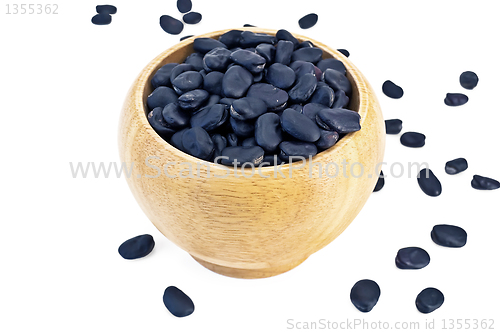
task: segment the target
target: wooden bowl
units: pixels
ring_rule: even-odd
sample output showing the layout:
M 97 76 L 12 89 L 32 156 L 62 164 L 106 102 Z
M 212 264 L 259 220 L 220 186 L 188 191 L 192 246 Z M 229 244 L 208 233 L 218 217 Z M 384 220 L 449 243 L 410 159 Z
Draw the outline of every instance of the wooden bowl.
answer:
M 228 276 L 242 278 L 261 278 L 280 274 L 297 266 L 313 253 L 325 246 L 341 234 L 357 215 L 372 192 L 378 177 L 374 170 L 377 164 L 382 162 L 385 144 L 385 128 L 379 104 L 370 85 L 359 70 L 341 53 L 317 41 L 295 34 L 299 41 L 309 40 L 324 51 L 324 58 L 333 57 L 342 61 L 347 69 L 347 75 L 353 87 L 350 109 L 357 111 L 361 117 L 361 130 L 347 135 L 334 146 L 312 158 L 312 163 L 322 163 L 322 177 L 317 165 L 310 170 L 310 161 L 301 169 L 293 169 L 290 177 L 290 167 L 300 167 L 300 162 L 281 167 L 284 178 L 272 167 L 264 167 L 252 177 L 250 169 L 244 171 L 210 163 L 210 178 L 206 166 L 196 167 L 202 161 L 175 148 L 158 136 L 148 122 L 146 100 L 152 89 L 150 80 L 157 69 L 169 62 L 181 63 L 192 51 L 193 38 L 186 39 L 158 56 L 143 69 L 129 91 L 122 110 L 119 128 L 119 146 L 121 162 L 134 163 L 132 174 L 127 180 L 133 194 L 146 215 L 167 238 L 186 251 L 198 262 L 212 271 Z M 217 38 L 229 29 L 196 36 Z M 255 28 L 243 28 L 250 31 L 275 34 L 275 30 Z M 363 164 L 364 174 L 359 176 L 360 167 L 354 163 Z M 330 163 L 328 178 L 324 168 Z M 189 177 L 188 166 L 192 167 L 193 176 Z M 338 175 L 335 174 L 334 162 L 338 167 Z M 170 177 L 166 176 L 164 172 L 165 164 Z M 341 163 L 345 158 L 347 166 Z

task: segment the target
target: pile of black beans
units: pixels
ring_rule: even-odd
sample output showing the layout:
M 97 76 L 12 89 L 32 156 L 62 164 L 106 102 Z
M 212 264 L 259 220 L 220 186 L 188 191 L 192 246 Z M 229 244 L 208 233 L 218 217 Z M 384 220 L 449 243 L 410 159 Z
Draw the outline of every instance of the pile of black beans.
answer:
M 323 51 L 308 41 L 300 42 L 287 30 L 279 30 L 275 36 L 247 31 L 232 30 L 220 36 L 218 40 L 207 38 L 196 38 L 193 43 L 194 53 L 188 56 L 182 64 L 170 63 L 163 66 L 152 77 L 151 83 L 154 90 L 147 98 L 148 118 L 150 124 L 160 136 L 176 148 L 197 158 L 226 165 L 248 166 L 253 165 L 270 166 L 312 156 L 335 145 L 338 140 L 346 134 L 360 130 L 360 117 L 357 112 L 347 109 L 352 92 L 351 84 L 346 76 L 346 68 L 342 62 L 333 58 L 323 59 Z

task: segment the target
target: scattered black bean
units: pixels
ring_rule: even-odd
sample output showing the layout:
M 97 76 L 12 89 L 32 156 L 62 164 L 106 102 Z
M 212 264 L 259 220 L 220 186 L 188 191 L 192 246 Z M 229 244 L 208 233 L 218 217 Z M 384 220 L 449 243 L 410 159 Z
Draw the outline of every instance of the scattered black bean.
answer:
M 222 91 L 224 96 L 232 98 L 239 98 L 244 97 L 253 82 L 253 75 L 246 69 L 238 65 L 234 65 L 228 69 L 224 75 L 222 82 Z
M 315 76 L 311 74 L 307 74 L 298 78 L 297 81 L 293 87 L 288 93 L 290 101 L 297 103 L 302 103 L 307 101 L 311 97 L 315 90 L 317 85 L 317 80 Z
M 130 239 L 122 243 L 119 247 L 118 251 L 121 256 L 125 259 L 136 259 L 144 257 L 148 255 L 153 249 L 155 245 L 154 240 L 152 236 L 148 234 L 143 234 L 145 235 L 140 235 Z
M 243 97 L 245 98 L 238 99 L 233 102 L 230 108 L 230 115 L 238 120 L 249 120 L 254 119 L 264 114 L 267 110 L 267 105 L 261 100 L 257 98 L 251 97 Z
M 186 13 L 192 10 L 192 4 L 191 0 L 177 0 L 177 7 L 180 13 Z
M 195 24 L 199 23 L 202 19 L 202 15 L 200 13 L 196 12 L 191 12 L 184 15 L 183 18 L 184 23 L 189 24 Z
M 219 47 L 223 48 L 227 48 L 227 46 L 221 42 L 217 40 L 210 38 L 196 38 L 193 43 L 193 49 L 197 52 L 201 52 L 199 53 L 205 54 L 214 49 Z
M 339 60 L 332 58 L 328 58 L 330 59 L 324 59 L 318 62 L 317 67 L 323 72 L 327 71 L 325 70 L 327 69 L 331 69 L 336 70 L 340 72 L 344 75 L 346 74 L 346 68 L 344 64 Z
M 399 119 L 391 119 L 389 120 L 385 120 L 386 135 L 387 134 L 398 134 L 401 132 L 402 128 L 402 121 Z
M 175 67 L 179 64 L 175 63 L 168 63 L 170 64 L 166 64 L 156 71 L 156 72 L 151 80 L 152 85 L 155 90 L 158 86 L 171 86 L 170 76 L 173 69 Z
M 312 13 L 307 15 L 306 15 L 300 19 L 299 20 L 298 22 L 300 27 L 303 29 L 308 29 L 312 27 L 317 23 L 318 19 L 318 15 L 314 13 Z
M 330 107 L 335 108 L 344 108 L 348 106 L 350 100 L 349 98 L 343 90 L 337 90 L 335 93 L 335 97 L 333 105 Z
M 472 181 L 471 180 L 471 185 L 474 189 L 483 190 L 494 190 L 500 188 L 500 182 L 491 178 L 479 176 L 480 175 L 474 175 Z
M 353 304 L 359 311 L 364 312 L 370 312 L 377 303 L 379 299 L 381 293 L 380 288 L 376 282 L 372 280 L 367 279 L 363 279 L 355 283 L 351 290 L 350 295 L 350 299 Z
M 425 314 L 430 313 L 434 311 L 440 307 L 444 302 L 444 296 L 442 292 L 435 288 L 430 287 L 425 289 L 421 292 L 418 295 L 415 303 L 417 308 L 420 312 Z
M 303 48 L 300 48 L 293 52 L 291 58 L 291 62 L 298 61 L 303 61 L 310 62 L 314 64 L 318 63 L 322 58 L 323 52 L 320 48 L 312 47 L 307 47 Z
M 177 102 L 178 97 L 174 90 L 168 87 L 163 86 L 159 86 L 148 96 L 147 101 L 148 106 L 150 110 L 152 110 L 157 107 L 161 107 L 162 109 L 168 104 Z
M 435 197 L 440 195 L 442 191 L 442 187 L 440 182 L 431 170 L 427 168 L 423 168 L 419 173 L 417 180 L 420 187 L 423 192 L 429 196 Z
M 226 158 L 221 159 L 221 164 L 226 165 L 234 165 L 235 161 L 240 167 L 245 163 L 249 163 L 257 166 L 263 159 L 264 155 L 264 151 L 261 147 L 257 146 L 249 146 L 245 147 L 241 146 L 231 146 L 225 148 L 222 152 L 222 156 Z
M 108 14 L 110 15 L 115 14 L 117 13 L 117 9 L 115 6 L 111 5 L 97 5 L 96 8 L 96 12 L 100 14 Z
M 422 147 L 426 144 L 425 143 L 426 136 L 423 134 L 415 132 L 406 132 L 400 137 L 400 141 L 402 145 L 409 147 L 415 148 Z
M 477 86 L 478 82 L 478 77 L 474 72 L 470 71 L 464 71 L 460 76 L 459 80 L 462 87 L 466 89 L 471 90 L 475 88 Z
M 183 31 L 184 25 L 182 22 L 168 15 L 162 15 L 160 18 L 160 25 L 163 30 L 168 33 L 173 35 L 177 35 L 181 33 Z
M 336 144 L 339 139 L 339 135 L 337 132 L 333 131 L 320 130 L 320 138 L 315 143 L 318 149 L 321 150 L 325 150 L 331 147 Z
M 108 14 L 96 14 L 96 15 L 92 17 L 91 22 L 96 25 L 107 25 L 111 23 L 112 19 L 112 17 Z
M 284 29 L 280 29 L 276 34 L 276 37 L 278 41 L 280 40 L 284 40 L 292 42 L 294 46 L 294 49 L 297 49 L 299 45 L 299 43 L 298 41 L 291 33 Z
M 169 127 L 176 129 L 180 129 L 188 126 L 190 122 L 190 114 L 180 109 L 177 104 L 172 103 L 165 106 L 162 111 L 162 115 L 165 122 Z
M 344 75 L 340 72 L 336 70 L 330 69 L 326 69 L 326 70 L 323 74 L 323 78 L 326 83 L 335 91 L 340 90 L 344 91 L 347 96 L 350 96 L 352 92 L 352 88 L 351 84 L 345 75 Z
M 227 105 L 216 104 L 214 105 L 205 107 L 194 113 L 190 120 L 191 127 L 200 127 L 209 132 L 213 131 L 223 125 L 227 120 L 229 115 L 228 114 Z
M 285 40 L 279 40 L 276 46 L 275 61 L 276 63 L 280 63 L 284 65 L 289 65 L 291 61 L 291 57 L 293 52 L 294 52 L 294 46 L 293 42 Z
M 466 244 L 467 240 L 467 234 L 464 229 L 460 227 L 452 225 L 440 224 L 442 225 L 435 225 L 431 232 L 431 239 L 437 244 L 441 246 L 453 248 L 458 248 L 462 247 Z
M 399 250 L 395 259 L 395 265 L 400 269 L 421 269 L 427 266 L 430 262 L 430 257 L 428 253 L 424 249 L 417 247 L 407 247 Z
M 360 122 L 360 117 L 358 113 L 354 111 L 343 109 L 328 109 L 328 108 L 319 111 L 316 116 L 316 121 L 318 125 L 322 128 L 326 130 L 335 131 L 339 133 L 339 134 L 343 134 L 357 131 L 361 129 Z
M 403 89 L 399 86 L 395 84 L 392 81 L 388 80 L 383 83 L 382 88 L 383 93 L 387 96 L 394 99 L 398 99 L 402 97 L 404 93 Z
M 182 41 L 188 38 L 190 38 L 194 36 L 195 35 L 186 35 L 188 36 L 184 36 L 180 38 L 180 41 Z
M 280 159 L 288 163 L 290 159 L 294 162 L 295 161 L 301 160 L 301 158 L 308 158 L 313 156 L 317 154 L 317 148 L 314 143 L 301 142 L 289 141 L 284 141 L 279 144 L 280 153 L 279 155 Z
M 213 153 L 214 145 L 212 140 L 207 132 L 203 128 L 199 127 L 192 127 L 194 128 L 187 129 L 182 136 L 182 145 L 187 153 L 193 156 L 204 160 L 208 160 Z
M 262 83 L 256 83 L 251 86 L 248 91 L 247 96 L 252 97 L 258 98 L 264 101 L 270 111 L 279 111 L 284 109 L 288 100 L 288 93 L 270 84 Z
M 460 106 L 465 104 L 468 102 L 468 98 L 466 95 L 459 93 L 447 93 L 445 100 L 444 98 L 444 103 L 448 106 Z
M 193 301 L 183 292 L 175 286 L 170 286 L 165 289 L 163 297 L 163 302 L 166 307 L 174 316 L 179 317 L 185 317 L 191 315 L 194 311 L 195 307 Z
M 289 67 L 280 63 L 274 63 L 267 69 L 266 74 L 266 80 L 273 85 L 278 88 L 283 89 L 288 89 L 294 84 L 296 76 L 294 71 Z
M 466 159 L 464 158 L 458 158 L 447 162 L 445 166 L 445 172 L 448 174 L 452 175 L 460 173 L 464 171 L 468 168 L 468 164 Z
M 242 31 L 238 30 L 231 30 L 219 36 L 219 41 L 223 43 L 230 49 L 239 46 Z
M 385 183 L 385 177 L 383 172 L 381 169 L 376 185 L 375 184 L 374 192 L 378 192 L 379 191 L 384 187 Z
M 246 50 L 239 50 L 231 53 L 230 58 L 233 62 L 245 68 L 253 74 L 259 73 L 263 71 L 266 63 L 266 60 L 261 56 L 253 52 Z
M 179 75 L 172 81 L 172 85 L 176 93 L 180 95 L 189 91 L 194 90 L 201 87 L 203 83 L 203 78 L 199 72 L 195 71 L 186 71 Z
M 334 103 L 335 95 L 334 91 L 328 85 L 323 82 L 318 82 L 317 85 L 316 89 L 312 95 L 309 101 L 309 103 L 316 103 L 324 105 L 327 107 L 332 107 L 333 103 Z M 343 90 L 338 90 L 341 91 Z
M 203 103 L 207 101 L 209 97 L 209 93 L 206 91 L 201 89 L 197 89 L 185 93 L 181 95 L 178 99 L 178 104 L 182 109 L 187 110 L 193 111 L 199 108 Z
M 316 123 L 303 114 L 297 112 L 291 109 L 285 109 L 282 114 L 280 121 L 282 129 L 295 138 L 305 142 L 316 142 L 320 137 L 320 130 L 316 124 Z
M 337 51 L 338 51 L 344 55 L 345 57 L 349 57 L 350 56 L 350 52 L 349 54 L 348 50 L 344 49 L 337 49 Z

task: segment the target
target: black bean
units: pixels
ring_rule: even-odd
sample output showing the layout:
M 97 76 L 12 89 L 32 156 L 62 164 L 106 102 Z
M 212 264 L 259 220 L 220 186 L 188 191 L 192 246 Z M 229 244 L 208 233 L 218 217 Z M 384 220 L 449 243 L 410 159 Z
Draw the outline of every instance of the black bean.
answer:
M 177 129 L 183 128 L 189 125 L 190 121 L 190 114 L 180 109 L 176 103 L 172 103 L 165 106 L 162 111 L 162 115 L 165 122 L 168 126 L 172 128 Z
M 177 6 L 178 10 L 182 13 L 186 13 L 192 10 L 192 4 L 191 0 L 177 0 Z
M 383 84 L 382 86 L 382 90 L 385 95 L 389 97 L 394 99 L 398 99 L 402 97 L 404 93 L 403 89 L 399 86 L 395 84 L 391 81 L 390 80 L 386 80 Z
M 314 66 L 315 74 L 316 77 L 318 82 L 321 82 L 319 81 L 324 82 L 321 80 L 322 76 L 322 72 L 318 67 Z
M 121 256 L 125 259 L 130 259 L 128 260 L 140 258 L 147 256 L 153 249 L 155 245 L 154 240 L 152 236 L 148 234 L 143 234 L 145 235 L 140 235 L 130 239 L 122 243 L 119 247 L 118 251 Z
M 292 102 L 297 103 L 302 103 L 307 101 L 311 97 L 315 90 L 317 85 L 317 81 L 315 76 L 311 74 L 307 74 L 298 78 L 296 83 L 292 89 L 288 92 L 289 98 Z
M 445 166 L 445 172 L 448 174 L 452 175 L 460 173 L 464 171 L 468 168 L 468 164 L 466 159 L 464 158 L 458 158 L 447 162 Z
M 272 166 L 277 165 L 285 163 L 279 159 L 278 155 L 264 155 L 264 157 L 261 163 L 260 162 L 260 167 Z
M 267 105 L 261 100 L 257 98 L 251 97 L 245 97 L 240 99 L 235 100 L 230 107 L 230 115 L 238 120 L 247 120 L 254 119 L 264 114 L 267 110 Z
M 312 63 L 304 61 L 296 61 L 292 63 L 291 62 L 290 68 L 294 71 L 296 75 L 296 79 L 297 79 L 307 74 L 311 74 L 316 75 L 315 67 Z
M 172 85 L 176 93 L 180 95 L 189 91 L 194 90 L 201 87 L 203 83 L 203 78 L 199 72 L 195 71 L 186 71 L 179 75 L 172 81 Z
M 253 135 L 255 130 L 254 122 L 252 121 L 246 121 L 236 120 L 236 119 L 232 117 L 231 116 L 229 120 L 231 127 L 236 135 L 243 138 L 249 137 Z
M 310 119 L 315 122 L 316 120 L 316 116 L 318 112 L 324 109 L 328 109 L 329 108 L 324 105 L 315 103 L 308 103 L 304 105 L 302 109 L 302 113 L 308 117 Z
M 291 62 L 298 61 L 305 61 L 313 63 L 317 63 L 321 60 L 323 53 L 323 52 L 320 48 L 312 47 L 305 47 L 307 48 L 302 48 L 298 49 L 292 53 Z
M 171 86 L 170 76 L 173 69 L 175 67 L 179 64 L 175 63 L 168 63 L 170 64 L 166 64 L 156 71 L 156 72 L 151 80 L 152 85 L 155 90 L 158 86 Z
M 246 50 L 239 50 L 231 53 L 230 58 L 232 61 L 244 67 L 253 74 L 259 73 L 263 71 L 266 63 L 266 60 L 261 56 L 253 52 Z
M 238 146 L 239 142 L 239 140 L 236 134 L 234 133 L 230 133 L 226 135 L 227 141 L 227 146 Z
M 284 141 L 279 144 L 280 153 L 279 155 L 280 159 L 288 163 L 291 157 L 292 162 L 298 161 L 302 158 L 308 158 L 313 156 L 317 154 L 317 149 L 314 143 L 300 142 L 288 141 Z
M 440 182 L 434 174 L 430 169 L 424 168 L 419 173 L 417 180 L 420 187 L 423 192 L 429 196 L 435 197 L 440 195 L 442 191 L 442 187 Z
M 203 89 L 212 94 L 219 95 L 222 93 L 222 80 L 224 76 L 224 74 L 220 72 L 216 71 L 212 71 L 206 75 L 203 81 Z
M 195 307 L 193 301 L 183 292 L 175 286 L 170 286 L 165 289 L 163 297 L 163 302 L 166 307 L 174 316 L 179 317 L 185 317 L 191 315 L 194 311 Z
M 199 71 L 203 69 L 204 69 L 203 62 L 204 55 L 200 53 L 195 52 L 190 55 L 185 59 L 184 63 L 192 65 L 193 69 L 194 70 Z
M 231 98 L 227 98 L 228 97 L 224 98 L 221 98 L 219 102 L 219 103 L 224 104 L 230 106 L 231 106 L 235 99 Z
M 271 153 L 276 151 L 278 147 L 282 140 L 282 133 L 280 125 L 280 118 L 277 114 L 273 113 L 267 113 L 260 116 L 257 120 L 255 124 L 255 137 L 256 143 L 260 146 L 267 152 Z
M 96 15 L 92 17 L 91 22 L 96 25 L 107 25 L 111 23 L 112 19 L 112 17 L 108 14 L 96 14 Z
M 227 49 L 218 47 L 213 49 L 204 55 L 203 60 L 203 67 L 207 72 L 212 71 L 217 71 L 224 72 L 230 63 L 231 62 L 230 58 L 231 52 Z
M 480 175 L 474 175 L 472 181 L 471 180 L 471 185 L 474 189 L 483 190 L 494 190 L 500 188 L 500 182 L 491 178 L 479 176 Z
M 207 71 L 204 69 L 200 70 L 199 72 L 202 76 L 205 80 L 206 74 L 207 76 Z
M 182 138 L 184 134 L 189 128 L 186 128 L 179 131 L 178 131 L 174 134 L 172 136 L 169 142 L 171 145 L 180 150 L 184 152 L 186 152 L 186 151 L 183 146 L 182 142 Z
M 348 50 L 344 49 L 337 49 L 337 51 L 338 51 L 344 55 L 345 57 L 349 57 L 350 56 L 350 52 L 349 54 Z
M 212 96 L 211 94 L 209 98 L 203 106 L 204 107 L 211 106 L 219 103 L 219 102 L 221 98 L 219 95 L 213 94 Z
M 234 98 L 240 98 L 244 96 L 249 88 L 253 82 L 253 75 L 246 69 L 238 65 L 236 65 L 229 68 L 224 75 L 222 82 L 222 87 L 223 95 L 227 97 Z
M 299 45 L 299 42 L 291 33 L 284 29 L 277 30 L 276 37 L 278 41 L 283 40 L 289 41 L 293 43 L 294 47 L 294 49 L 297 49 Z
M 244 140 L 243 141 L 241 146 L 245 147 L 252 146 L 257 146 L 256 141 L 254 137 L 250 137 Z
M 358 113 L 354 111 L 343 109 L 323 109 L 318 112 L 316 116 L 316 122 L 322 129 L 336 131 L 340 134 L 343 134 L 357 131 L 361 129 L 360 122 L 360 117 Z
M 434 311 L 440 307 L 444 302 L 444 296 L 442 292 L 435 288 L 430 287 L 425 289 L 421 292 L 418 295 L 415 303 L 417 308 L 420 312 L 425 314 L 430 313 Z
M 350 99 L 349 98 L 343 90 L 337 90 L 335 93 L 335 97 L 334 102 L 332 106 L 332 108 L 342 108 L 346 107 L 349 103 Z
M 316 103 L 325 105 L 326 107 L 330 107 L 332 106 L 334 101 L 335 95 L 334 91 L 326 84 L 322 82 L 318 82 L 317 85 L 316 89 L 312 95 L 309 101 L 309 103 Z M 341 91 L 343 90 L 338 90 Z
M 214 149 L 214 145 L 212 140 L 207 132 L 203 128 L 199 127 L 192 127 L 194 128 L 187 129 L 182 136 L 182 145 L 187 153 L 193 156 L 204 160 L 208 160 L 212 154 Z
M 323 74 L 323 78 L 326 83 L 335 91 L 339 90 L 343 90 L 347 96 L 350 96 L 352 91 L 352 87 L 347 77 L 340 72 L 332 69 L 326 69 L 326 70 Z
M 385 120 L 386 135 L 387 134 L 398 134 L 401 132 L 402 128 L 402 121 L 399 119 L 388 119 L 390 120 Z
M 409 147 L 415 148 L 422 147 L 425 145 L 425 141 L 426 137 L 425 135 L 417 132 L 406 132 L 400 137 L 400 141 L 402 145 Z
M 308 29 L 312 27 L 317 23 L 318 19 L 318 15 L 314 13 L 312 13 L 307 15 L 306 15 L 300 19 L 299 20 L 298 22 L 300 27 L 303 29 Z
M 441 246 L 453 248 L 459 248 L 465 246 L 467 239 L 467 234 L 465 230 L 460 227 L 452 225 L 441 224 L 434 226 L 431 232 L 431 239 L 437 244 Z
M 257 27 L 254 25 L 248 24 L 244 24 L 243 27 Z
M 302 41 L 304 42 L 300 43 L 298 48 L 304 48 L 311 47 L 315 47 L 311 41 Z
M 292 136 L 302 141 L 307 142 L 313 142 L 317 141 L 320 137 L 320 130 L 316 124 L 316 123 L 303 114 L 297 112 L 291 109 L 285 109 L 281 117 L 280 122 L 282 129 Z
M 183 63 L 178 65 L 173 68 L 172 68 L 170 76 L 170 82 L 171 82 L 178 76 L 184 72 L 188 71 L 192 71 L 196 69 L 190 64 Z
M 303 106 L 299 104 L 291 104 L 293 105 L 289 105 L 288 108 L 292 109 L 300 113 L 304 113 L 302 112 Z
M 262 100 L 267 104 L 268 110 L 273 111 L 279 111 L 284 109 L 288 100 L 288 93 L 270 84 L 262 83 L 257 83 L 252 85 L 248 91 L 247 96 L 257 98 Z
M 238 30 L 231 30 L 219 36 L 219 41 L 223 43 L 230 49 L 239 46 L 242 31 Z
M 263 43 L 273 44 L 273 46 L 276 42 L 276 37 L 266 34 L 259 33 L 255 33 L 250 31 L 243 31 L 241 34 L 240 45 L 242 48 L 255 47 L 260 44 Z
M 284 40 L 281 40 L 277 43 L 276 48 L 275 62 L 280 63 L 285 65 L 289 65 L 291 61 L 291 56 L 294 50 L 294 46 L 293 42 Z
M 190 38 L 194 36 L 195 35 L 186 35 L 188 36 L 184 36 L 180 38 L 180 41 L 182 41 L 188 38 Z
M 165 139 L 169 139 L 175 132 L 175 129 L 172 128 L 168 126 L 162 115 L 162 112 L 163 108 L 161 107 L 155 107 L 148 115 L 148 121 L 153 129 L 154 129 L 159 136 Z
M 183 21 L 187 24 L 195 24 L 199 23 L 202 19 L 202 15 L 200 13 L 196 12 L 191 12 L 189 13 L 188 13 L 183 16 Z
M 190 110 L 192 111 L 198 109 L 203 103 L 207 101 L 209 97 L 209 94 L 206 90 L 197 89 L 185 93 L 181 95 L 178 99 L 178 103 L 181 108 L 186 110 Z
M 160 18 L 160 25 L 163 30 L 168 33 L 173 35 L 177 35 L 181 33 L 183 29 L 184 25 L 182 22 L 168 15 L 162 15 Z
M 379 299 L 381 293 L 380 288 L 376 282 L 372 280 L 367 279 L 363 279 L 355 283 L 351 290 L 350 295 L 350 299 L 353 304 L 359 311 L 364 312 L 370 312 L 377 303 Z
M 274 62 L 276 49 L 273 45 L 264 43 L 256 46 L 256 52 L 260 55 L 265 59 L 267 64 L 270 64 Z
M 117 9 L 115 6 L 111 5 L 97 5 L 96 8 L 96 12 L 100 14 L 116 14 L 117 10 Z
M 212 106 L 205 107 L 194 113 L 190 120 L 191 127 L 200 127 L 209 132 L 215 130 L 221 126 L 228 120 L 228 114 L 227 105 L 216 104 Z
M 327 69 L 331 69 L 336 70 L 340 72 L 344 75 L 346 75 L 346 68 L 344 64 L 339 60 L 332 58 L 328 58 L 330 59 L 324 59 L 318 62 L 317 67 L 323 72 L 327 71 L 325 70 Z
M 227 147 L 222 151 L 222 156 L 226 158 L 220 160 L 221 164 L 226 165 L 234 165 L 235 161 L 240 167 L 245 163 L 249 163 L 255 166 L 259 164 L 263 159 L 264 155 L 264 151 L 261 147 L 257 146 L 249 146 L 245 147 L 241 146 L 233 146 Z
M 445 100 L 444 98 L 444 103 L 448 106 L 460 106 L 465 104 L 468 102 L 468 98 L 466 95 L 459 93 L 447 93 Z
M 227 46 L 221 42 L 217 40 L 210 38 L 196 38 L 193 43 L 193 49 L 197 52 L 201 52 L 199 53 L 205 54 L 212 50 L 212 49 L 220 47 L 223 48 L 227 48 Z
M 213 156 L 214 160 L 222 154 L 222 150 L 227 147 L 227 139 L 223 136 L 219 134 L 215 134 L 211 136 L 211 138 L 214 144 L 214 152 Z
M 384 186 L 385 184 L 385 177 L 383 172 L 381 169 L 377 182 L 373 191 L 376 192 L 380 191 Z
M 325 150 L 335 145 L 339 139 L 339 135 L 337 132 L 333 131 L 320 130 L 320 136 L 319 140 L 315 142 L 317 148 L 321 150 Z
M 162 109 L 168 104 L 177 102 L 178 97 L 174 90 L 168 87 L 163 86 L 159 86 L 148 96 L 147 101 L 148 106 L 151 110 L 157 107 L 161 107 Z
M 261 72 L 253 75 L 253 82 L 256 83 L 261 82 L 264 77 L 264 71 Z
M 466 71 L 461 74 L 459 79 L 460 83 L 463 88 L 471 90 L 475 88 L 477 86 L 478 82 L 478 77 L 474 72 L 470 71 Z
M 417 247 L 407 247 L 399 250 L 395 259 L 395 265 L 400 269 L 421 269 L 427 266 L 430 262 L 430 257 L 428 253 L 424 249 Z

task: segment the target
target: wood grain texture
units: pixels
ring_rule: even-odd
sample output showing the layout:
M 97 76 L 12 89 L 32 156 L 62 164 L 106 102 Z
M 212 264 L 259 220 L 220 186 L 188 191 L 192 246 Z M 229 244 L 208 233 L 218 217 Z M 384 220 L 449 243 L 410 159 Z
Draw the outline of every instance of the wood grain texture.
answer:
M 181 63 L 192 51 L 193 38 L 189 38 L 162 53 L 147 65 L 130 88 L 121 113 L 119 128 L 119 149 L 122 162 L 134 163 L 132 175 L 127 181 L 134 196 L 146 215 L 165 236 L 190 254 L 204 266 L 218 273 L 239 278 L 262 278 L 282 273 L 298 265 L 313 253 L 325 246 L 341 234 L 357 215 L 372 192 L 377 180 L 376 165 L 382 162 L 385 144 L 385 127 L 378 101 L 372 88 L 359 70 L 341 53 L 317 41 L 296 34 L 298 41 L 309 40 L 324 51 L 324 58 L 334 57 L 345 64 L 354 91 L 350 108 L 360 113 L 362 130 L 347 135 L 333 147 L 315 156 L 311 161 L 322 165 L 322 177 L 316 163 L 311 171 L 309 162 L 301 169 L 293 169 L 290 177 L 290 167 L 300 167 L 300 162 L 281 167 L 284 178 L 272 167 L 263 167 L 261 173 L 250 177 L 250 170 L 234 169 L 210 163 L 210 177 L 206 167 L 201 167 L 197 176 L 197 164 L 200 160 L 178 150 L 159 137 L 148 123 L 146 116 L 146 99 L 152 88 L 150 82 L 152 76 L 162 65 L 172 62 Z M 276 30 L 256 28 L 238 28 L 244 30 L 274 34 Z M 339 175 L 335 176 L 335 167 L 330 166 L 328 178 L 324 169 L 328 163 L 337 163 Z M 197 36 L 215 38 L 229 30 L 224 30 Z M 182 178 L 178 174 L 186 176 L 188 165 L 192 165 L 194 176 Z M 358 177 L 360 165 L 350 166 L 355 163 L 363 164 L 364 174 Z M 168 174 L 178 176 L 172 179 L 165 175 L 164 166 L 168 164 Z M 151 166 L 161 168 L 161 175 L 157 177 L 158 171 Z M 150 167 L 144 161 L 152 156 L 149 160 Z M 347 166 L 341 164 L 345 158 Z

